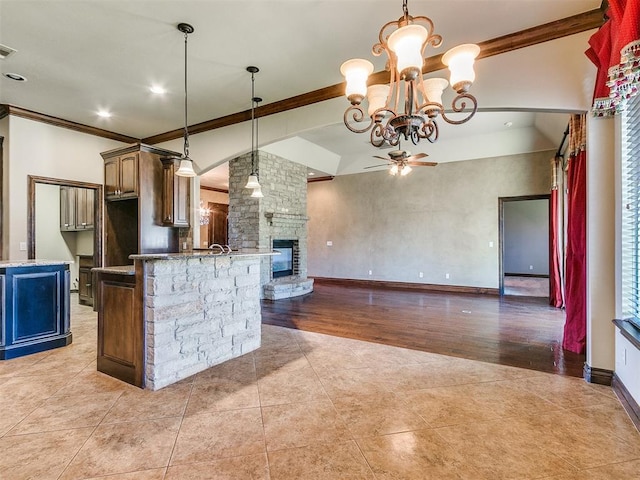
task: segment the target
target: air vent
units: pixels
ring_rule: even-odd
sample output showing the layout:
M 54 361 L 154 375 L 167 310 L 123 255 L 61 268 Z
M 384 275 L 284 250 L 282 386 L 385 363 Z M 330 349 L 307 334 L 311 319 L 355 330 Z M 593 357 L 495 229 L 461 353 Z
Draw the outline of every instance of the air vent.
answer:
M 7 46 L 0 44 L 0 59 L 4 59 L 6 58 L 15 52 L 16 52 L 16 50 Z

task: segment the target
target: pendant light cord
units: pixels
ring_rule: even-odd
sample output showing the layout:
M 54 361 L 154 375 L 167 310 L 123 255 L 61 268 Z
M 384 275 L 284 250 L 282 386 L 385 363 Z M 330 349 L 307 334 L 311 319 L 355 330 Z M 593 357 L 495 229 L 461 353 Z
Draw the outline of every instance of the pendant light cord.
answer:
M 256 174 L 255 167 L 255 114 L 254 110 L 255 108 L 255 94 L 254 96 L 255 89 L 255 85 L 254 72 L 251 72 L 251 76 L 252 86 L 251 90 L 252 92 L 251 117 L 251 139 L 251 173 L 252 175 Z
M 188 96 L 187 81 L 187 55 L 188 51 L 187 47 L 188 41 L 188 32 L 185 31 L 184 34 L 185 43 L 184 68 L 184 90 L 185 94 L 184 103 L 184 111 L 185 115 L 184 124 L 184 156 L 187 160 L 189 157 L 188 119 L 188 104 L 187 100 Z

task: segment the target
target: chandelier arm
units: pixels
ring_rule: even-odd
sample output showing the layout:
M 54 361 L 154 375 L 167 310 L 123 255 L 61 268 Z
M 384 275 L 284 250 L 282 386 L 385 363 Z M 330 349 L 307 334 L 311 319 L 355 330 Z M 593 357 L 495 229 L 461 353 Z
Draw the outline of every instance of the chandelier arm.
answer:
M 423 46 L 423 52 L 426 45 L 430 45 L 435 48 L 439 47 L 442 43 L 442 39 L 441 35 L 432 33 L 435 29 L 433 21 L 429 17 L 423 16 L 412 17 L 412 24 L 420 23 L 424 23 L 428 32 L 428 36 Z
M 469 111 L 467 116 L 460 120 L 454 120 L 448 117 L 444 110 L 441 112 L 443 120 L 450 124 L 455 125 L 459 125 L 464 123 L 471 119 L 475 114 L 478 107 L 477 103 L 477 99 L 472 95 L 467 92 L 459 94 L 453 99 L 452 104 L 452 108 L 453 112 L 457 113 L 461 113 L 467 111 L 467 103 L 463 100 L 468 99 L 472 104 L 473 108 Z
M 357 105 L 351 105 L 345 110 L 343 118 L 345 126 L 351 131 L 355 133 L 363 133 L 369 130 L 375 122 L 373 118 L 370 118 L 369 124 L 365 127 L 360 129 L 353 126 L 351 121 L 358 123 L 366 122 L 365 115 L 364 111 L 361 106 Z
M 435 143 L 438 139 L 439 135 L 439 128 L 437 123 L 434 119 L 430 119 L 424 122 L 421 128 L 420 133 L 420 137 L 425 139 L 431 143 Z

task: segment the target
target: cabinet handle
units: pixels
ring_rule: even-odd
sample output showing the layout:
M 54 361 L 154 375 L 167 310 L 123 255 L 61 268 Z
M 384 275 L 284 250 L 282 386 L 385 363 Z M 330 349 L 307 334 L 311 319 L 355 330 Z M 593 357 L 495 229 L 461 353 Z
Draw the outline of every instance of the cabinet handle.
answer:
M 64 226 L 67 227 L 70 225 L 67 223 L 65 223 Z
M 86 222 L 82 222 L 82 226 L 86 226 Z
M 93 285 L 89 283 L 90 284 L 85 284 L 86 287 L 90 287 Z

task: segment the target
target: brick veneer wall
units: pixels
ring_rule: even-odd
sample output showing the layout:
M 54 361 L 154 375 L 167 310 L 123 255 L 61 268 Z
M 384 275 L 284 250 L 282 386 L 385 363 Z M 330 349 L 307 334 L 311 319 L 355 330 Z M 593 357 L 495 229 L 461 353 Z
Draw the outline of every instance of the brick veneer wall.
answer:
M 256 349 L 260 346 L 261 332 L 260 293 L 260 256 L 205 256 L 207 257 L 145 261 L 145 278 L 146 292 L 144 300 L 147 353 L 145 372 L 147 389 L 156 390 L 208 368 Z

